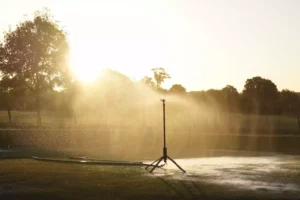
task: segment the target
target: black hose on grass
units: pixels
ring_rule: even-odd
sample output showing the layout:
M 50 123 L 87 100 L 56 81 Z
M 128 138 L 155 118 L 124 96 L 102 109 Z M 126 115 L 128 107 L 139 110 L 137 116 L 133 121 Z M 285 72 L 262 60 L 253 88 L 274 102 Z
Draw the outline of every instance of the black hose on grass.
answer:
M 84 160 L 78 160 L 64 159 L 60 159 L 44 158 L 32 156 L 22 156 L 24 157 L 16 156 L 2 156 L 0 159 L 33 159 L 38 161 L 49 162 L 64 163 L 75 164 L 79 164 L 98 165 L 110 165 L 129 166 L 150 166 L 150 164 L 148 164 L 141 162 L 125 161 L 107 160 L 94 160 L 90 159 Z

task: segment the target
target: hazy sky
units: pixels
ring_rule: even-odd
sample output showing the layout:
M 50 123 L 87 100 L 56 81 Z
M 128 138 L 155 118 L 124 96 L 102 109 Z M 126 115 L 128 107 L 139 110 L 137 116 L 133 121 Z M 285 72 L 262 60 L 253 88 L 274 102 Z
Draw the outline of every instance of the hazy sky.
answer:
M 180 83 L 189 90 L 199 90 L 213 88 L 219 89 L 229 84 L 235 86 L 241 92 L 246 79 L 255 76 L 260 76 L 273 80 L 280 90 L 286 88 L 300 92 L 300 28 L 300 1 L 294 0 L 184 0 L 138 0 L 134 1 L 126 0 L 109 0 L 105 1 L 97 0 L 0 0 L 0 31 L 7 31 L 9 24 L 13 25 L 25 18 L 24 14 L 31 14 L 36 10 L 47 6 L 54 16 L 69 33 L 69 39 L 72 50 L 72 65 L 77 71 L 78 76 L 92 78 L 100 68 L 111 68 L 119 71 L 132 78 L 139 79 L 145 75 L 151 75 L 151 68 L 158 67 L 164 67 L 173 78 L 164 86 L 168 87 L 172 84 Z

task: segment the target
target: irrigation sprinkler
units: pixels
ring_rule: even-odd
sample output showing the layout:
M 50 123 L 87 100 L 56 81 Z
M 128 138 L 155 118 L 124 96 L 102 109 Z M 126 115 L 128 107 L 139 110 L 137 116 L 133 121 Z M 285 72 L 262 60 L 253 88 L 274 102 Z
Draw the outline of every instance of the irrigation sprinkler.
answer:
M 172 158 L 168 156 L 167 152 L 166 139 L 166 134 L 165 117 L 165 99 L 161 99 L 161 100 L 163 104 L 163 156 L 159 158 L 146 167 L 145 169 L 149 169 L 147 168 L 152 167 L 151 171 L 150 169 L 150 173 L 151 173 L 158 167 L 162 160 L 163 161 L 164 161 L 166 164 L 168 159 L 172 161 L 179 169 L 185 173 L 186 171 L 177 164 Z

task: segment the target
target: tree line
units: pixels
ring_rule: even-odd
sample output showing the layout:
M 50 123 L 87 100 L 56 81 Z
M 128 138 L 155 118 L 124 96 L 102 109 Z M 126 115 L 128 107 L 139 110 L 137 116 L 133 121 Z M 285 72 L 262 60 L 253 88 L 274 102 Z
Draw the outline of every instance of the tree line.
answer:
M 300 115 L 300 94 L 290 90 L 286 89 L 279 91 L 275 83 L 268 79 L 257 76 L 246 80 L 243 90 L 240 94 L 235 87 L 228 85 L 219 90 L 214 89 L 210 89 L 206 91 L 193 91 L 187 93 L 185 88 L 180 84 L 175 84 L 168 90 L 161 88 L 161 85 L 165 79 L 171 78 L 169 74 L 162 68 L 152 69 L 154 79 L 146 75 L 141 81 L 151 88 L 160 92 L 167 92 L 180 95 L 188 94 L 198 101 L 205 102 L 216 107 L 220 111 L 233 113 L 254 114 L 284 115 Z
M 7 110 L 9 120 L 11 123 L 11 110 L 34 110 L 37 114 L 37 125 L 41 124 L 42 120 L 41 113 L 41 109 L 65 111 L 68 115 L 73 116 L 74 112 L 72 105 L 79 91 L 83 89 L 80 85 L 74 78 L 69 67 L 69 48 L 66 31 L 56 23 L 47 10 L 46 11 L 36 12 L 32 20 L 26 20 L 17 24 L 15 29 L 5 32 L 2 40 L 0 40 L 0 109 Z M 240 94 L 235 87 L 228 85 L 220 90 L 211 89 L 206 91 L 202 91 L 186 92 L 186 89 L 180 84 L 174 84 L 170 89 L 164 89 L 162 85 L 166 79 L 170 79 L 171 77 L 164 68 L 152 68 L 153 76 L 145 76 L 139 82 L 158 92 L 179 95 L 183 98 L 188 96 L 193 98 L 197 102 L 205 102 L 215 107 L 222 112 L 253 114 L 299 115 L 300 111 L 300 103 L 299 94 L 289 90 L 278 91 L 277 86 L 270 80 L 260 77 L 254 77 L 246 80 L 243 91 Z

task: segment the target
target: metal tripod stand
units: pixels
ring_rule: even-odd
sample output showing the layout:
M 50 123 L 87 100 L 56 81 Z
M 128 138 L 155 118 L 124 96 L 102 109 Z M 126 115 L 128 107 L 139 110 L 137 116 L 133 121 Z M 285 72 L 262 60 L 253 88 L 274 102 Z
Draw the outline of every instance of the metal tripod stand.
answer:
M 186 171 L 177 164 L 172 158 L 168 156 L 167 152 L 166 141 L 166 134 L 165 117 L 165 99 L 160 100 L 163 102 L 163 156 L 154 161 L 151 165 L 148 166 L 144 169 L 149 169 L 147 168 L 152 167 L 152 169 L 150 171 L 151 174 L 155 169 L 155 168 L 159 166 L 159 165 L 162 160 L 166 163 L 167 163 L 167 159 L 171 160 L 179 169 L 185 173 Z

